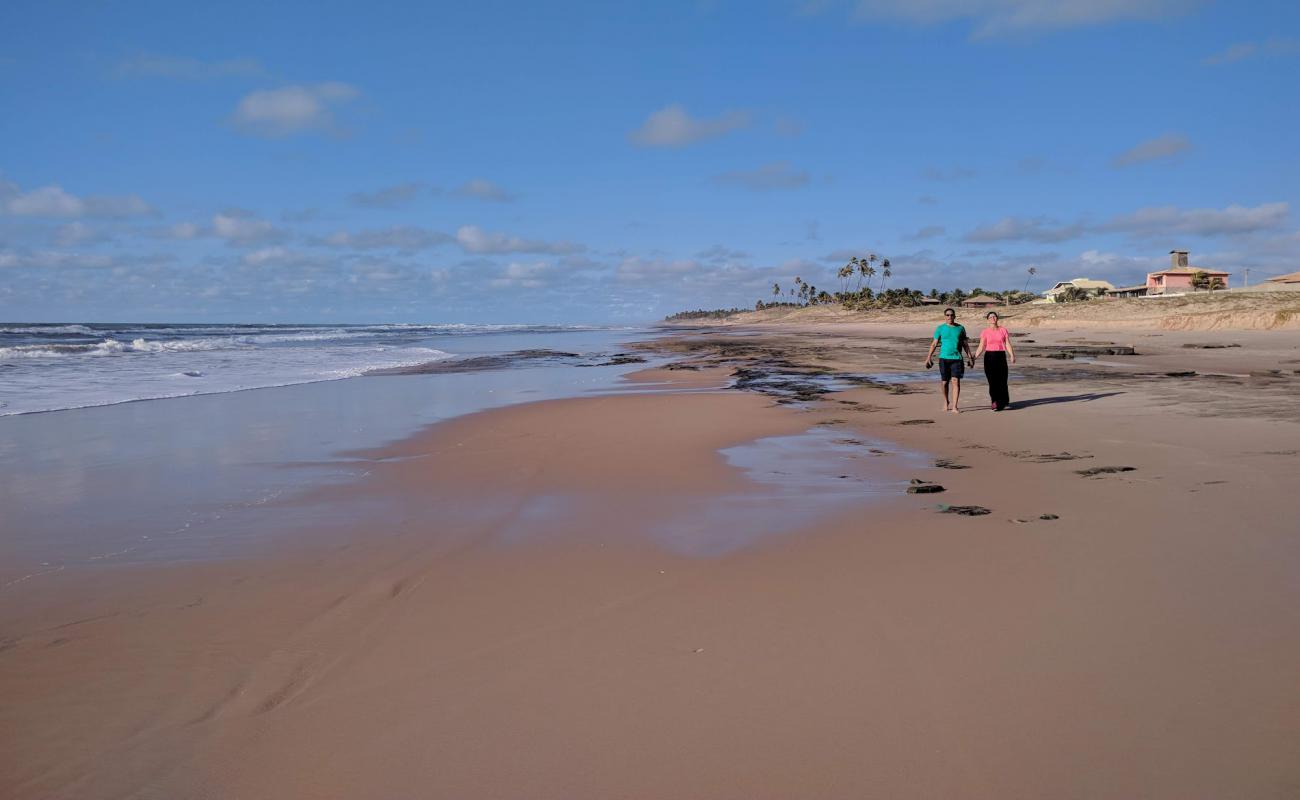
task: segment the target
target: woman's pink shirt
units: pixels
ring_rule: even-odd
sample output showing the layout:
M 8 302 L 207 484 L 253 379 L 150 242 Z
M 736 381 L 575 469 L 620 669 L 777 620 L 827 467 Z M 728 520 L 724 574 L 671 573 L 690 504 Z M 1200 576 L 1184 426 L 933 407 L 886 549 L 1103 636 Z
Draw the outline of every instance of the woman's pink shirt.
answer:
M 985 351 L 1005 351 L 1007 342 L 1009 337 L 1008 331 L 1003 327 L 994 328 L 990 327 L 983 330 L 980 335 L 980 339 Z

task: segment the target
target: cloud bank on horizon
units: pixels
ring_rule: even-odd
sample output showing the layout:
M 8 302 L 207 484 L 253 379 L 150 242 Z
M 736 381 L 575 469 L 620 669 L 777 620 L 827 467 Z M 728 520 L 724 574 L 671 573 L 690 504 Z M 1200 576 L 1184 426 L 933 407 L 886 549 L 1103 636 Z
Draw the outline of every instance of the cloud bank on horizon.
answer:
M 1194 0 L 809 0 L 760 6 L 724 1 L 671 3 L 604 17 L 576 4 L 430 8 L 423 4 L 314 13 L 296 3 L 202 9 L 84 8 L 72 14 L 33 1 L 14 4 L 0 38 L 0 320 L 643 322 L 686 307 L 747 306 L 796 276 L 829 289 L 847 257 L 871 251 L 891 258 L 895 287 L 1021 287 L 1032 265 L 1042 286 L 1079 275 L 1136 283 L 1173 248 L 1192 249 L 1197 263 L 1260 277 L 1299 269 L 1300 107 L 1286 101 L 1300 81 L 1300 8 L 1282 0 L 1239 5 Z

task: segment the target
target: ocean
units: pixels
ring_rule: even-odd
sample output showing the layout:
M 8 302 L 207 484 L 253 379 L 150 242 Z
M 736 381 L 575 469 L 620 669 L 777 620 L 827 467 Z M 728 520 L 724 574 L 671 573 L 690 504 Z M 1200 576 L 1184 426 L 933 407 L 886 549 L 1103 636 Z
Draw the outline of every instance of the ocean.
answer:
M 100 323 L 46 324 L 0 323 L 0 416 L 114 404 L 131 401 L 217 393 L 352 378 L 380 370 L 421 366 L 459 356 L 498 351 L 541 334 L 610 330 L 591 326 L 486 325 L 452 324 L 313 325 L 108 324 Z
M 294 503 L 300 492 L 357 481 L 367 473 L 369 461 L 355 453 L 407 437 L 424 426 L 466 414 L 519 403 L 623 390 L 625 374 L 656 362 L 626 350 L 628 343 L 654 335 L 645 329 L 586 326 L 484 325 L 133 325 L 80 323 L 55 325 L 0 324 L 0 589 L 48 572 L 79 565 L 198 559 L 227 555 L 271 541 L 276 533 L 316 529 L 341 512 L 327 505 Z

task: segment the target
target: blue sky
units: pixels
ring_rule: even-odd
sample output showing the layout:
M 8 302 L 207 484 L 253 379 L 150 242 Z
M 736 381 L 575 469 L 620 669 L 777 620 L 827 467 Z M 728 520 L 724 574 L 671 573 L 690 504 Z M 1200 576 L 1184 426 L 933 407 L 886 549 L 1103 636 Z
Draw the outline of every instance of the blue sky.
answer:
M 671 3 L 6 3 L 0 10 L 0 320 L 642 322 L 685 307 L 747 306 L 796 276 L 833 290 L 835 269 L 853 254 L 878 253 L 894 262 L 893 286 L 1022 287 L 1029 265 L 1040 271 L 1030 288 L 1081 275 L 1132 284 L 1177 248 L 1192 250 L 1193 262 L 1259 278 L 1300 269 L 1300 90 L 1300 8 L 1294 2 L 1197 2 L 1190 0 L 898 0 L 753 2 Z

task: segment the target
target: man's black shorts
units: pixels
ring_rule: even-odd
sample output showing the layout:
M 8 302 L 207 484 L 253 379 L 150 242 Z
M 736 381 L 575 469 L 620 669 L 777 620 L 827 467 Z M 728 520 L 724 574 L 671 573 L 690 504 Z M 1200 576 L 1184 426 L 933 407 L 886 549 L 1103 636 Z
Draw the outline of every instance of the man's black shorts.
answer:
M 946 383 L 953 377 L 960 379 L 964 376 L 965 362 L 961 359 L 944 359 L 940 358 L 939 363 L 941 380 Z

